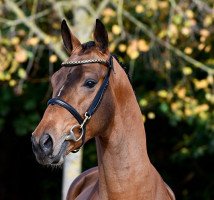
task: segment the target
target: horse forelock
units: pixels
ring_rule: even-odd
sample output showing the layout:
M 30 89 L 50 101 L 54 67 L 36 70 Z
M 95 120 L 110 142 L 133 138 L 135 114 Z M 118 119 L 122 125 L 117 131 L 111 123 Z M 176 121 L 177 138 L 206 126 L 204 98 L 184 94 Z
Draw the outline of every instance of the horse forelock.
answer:
M 85 51 L 91 49 L 93 47 L 95 47 L 95 42 L 93 41 L 88 41 L 90 42 L 83 43 L 82 46 L 82 50 Z

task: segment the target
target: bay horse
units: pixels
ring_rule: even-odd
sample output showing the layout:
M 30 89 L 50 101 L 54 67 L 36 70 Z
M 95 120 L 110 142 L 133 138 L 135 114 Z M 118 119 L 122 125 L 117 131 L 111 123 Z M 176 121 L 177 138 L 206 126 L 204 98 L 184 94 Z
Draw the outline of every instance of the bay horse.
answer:
M 64 45 L 70 56 L 66 61 L 62 63 L 62 67 L 51 77 L 53 92 L 52 98 L 48 101 L 48 105 L 42 119 L 36 128 L 32 135 L 32 148 L 38 162 L 44 165 L 61 165 L 66 155 L 71 152 L 75 153 L 90 139 L 95 137 L 98 160 L 98 166 L 84 172 L 73 181 L 67 195 L 67 200 L 87 200 L 91 199 L 110 200 L 164 200 L 175 199 L 173 192 L 162 179 L 159 174 L 151 163 L 147 153 L 146 139 L 142 115 L 133 90 L 127 75 L 124 70 L 113 56 L 109 53 L 108 46 L 108 35 L 104 26 L 101 21 L 97 19 L 93 35 L 95 40 L 83 44 L 72 34 L 65 20 L 62 21 L 61 28 L 61 32 Z

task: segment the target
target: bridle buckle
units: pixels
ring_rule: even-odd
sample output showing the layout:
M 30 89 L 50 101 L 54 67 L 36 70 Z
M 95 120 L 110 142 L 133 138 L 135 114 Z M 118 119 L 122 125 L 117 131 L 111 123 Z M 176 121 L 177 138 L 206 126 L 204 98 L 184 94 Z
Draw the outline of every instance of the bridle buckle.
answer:
M 85 117 L 81 125 L 80 124 L 80 128 L 84 128 L 84 127 L 87 122 L 91 117 L 91 115 L 88 115 L 87 111 L 85 114 Z
M 65 138 L 65 140 L 71 140 L 75 142 L 77 142 L 82 139 L 83 135 L 84 135 L 85 127 L 84 127 L 88 121 L 91 117 L 92 116 L 88 115 L 87 111 L 85 114 L 85 117 L 82 123 L 83 124 L 78 125 L 80 124 L 77 124 L 71 127 L 69 135 L 68 134 Z M 74 133 L 74 129 L 77 129 L 75 128 L 79 128 L 79 131 L 81 131 L 81 136 L 80 134 L 79 138 L 76 137 Z

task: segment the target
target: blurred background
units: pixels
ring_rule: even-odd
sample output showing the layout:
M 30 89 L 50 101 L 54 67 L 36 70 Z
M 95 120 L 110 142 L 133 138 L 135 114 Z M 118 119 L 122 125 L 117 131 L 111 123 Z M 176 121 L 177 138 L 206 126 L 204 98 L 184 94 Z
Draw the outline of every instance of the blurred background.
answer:
M 131 76 L 131 81 L 141 108 L 147 134 L 148 152 L 152 162 L 167 183 L 174 191 L 177 199 L 187 200 L 198 199 L 209 200 L 214 199 L 214 70 L 214 0 L 101 0 L 0 0 L 0 164 L 0 200 L 22 200 L 26 199 L 57 200 L 61 199 L 62 193 L 62 181 L 63 167 L 58 169 L 42 166 L 37 163 L 31 149 L 30 135 L 40 120 L 52 91 L 49 81 L 52 74 L 60 68 L 60 63 L 68 57 L 63 49 L 60 31 L 60 24 L 62 19 L 66 19 L 73 33 L 83 42 L 87 41 L 92 39 L 92 32 L 96 18 L 101 19 L 108 29 L 110 44 L 110 51 L 118 56 L 120 61 L 126 65 Z M 83 152 L 79 156 L 80 163 L 73 166 L 82 171 L 96 165 L 96 153 L 95 144 L 93 140 L 85 145 Z

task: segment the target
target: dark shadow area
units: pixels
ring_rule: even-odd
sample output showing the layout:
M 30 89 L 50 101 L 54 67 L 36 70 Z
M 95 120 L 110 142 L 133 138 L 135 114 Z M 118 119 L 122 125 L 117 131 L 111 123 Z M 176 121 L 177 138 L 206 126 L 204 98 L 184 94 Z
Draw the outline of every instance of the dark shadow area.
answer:
M 61 180 L 62 169 L 53 169 L 49 167 L 42 166 L 38 164 L 33 154 L 31 147 L 30 135 L 20 137 L 10 132 L 5 132 L 5 131 L 0 134 L 0 158 L 1 162 L 0 169 L 0 200 L 39 200 L 37 199 L 45 200 L 61 200 Z

